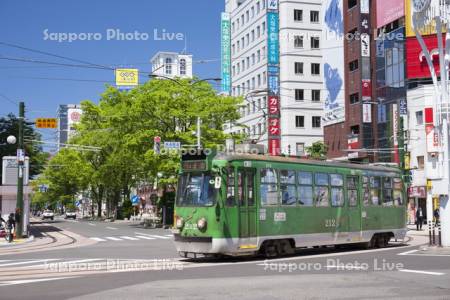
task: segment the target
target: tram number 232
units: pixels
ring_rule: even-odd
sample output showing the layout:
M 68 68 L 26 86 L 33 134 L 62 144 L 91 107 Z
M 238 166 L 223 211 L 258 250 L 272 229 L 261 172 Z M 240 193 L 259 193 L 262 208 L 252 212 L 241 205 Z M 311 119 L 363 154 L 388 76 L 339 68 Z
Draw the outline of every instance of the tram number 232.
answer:
M 337 224 L 336 219 L 325 219 L 325 227 L 329 228 L 332 227 L 337 227 Z

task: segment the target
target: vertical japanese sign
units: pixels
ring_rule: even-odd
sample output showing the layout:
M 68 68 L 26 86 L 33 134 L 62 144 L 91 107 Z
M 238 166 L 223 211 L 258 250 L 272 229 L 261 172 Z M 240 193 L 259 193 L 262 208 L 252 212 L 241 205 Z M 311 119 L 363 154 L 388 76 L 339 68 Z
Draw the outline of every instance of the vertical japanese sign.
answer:
M 222 83 L 222 92 L 230 94 L 231 90 L 231 52 L 230 50 L 231 36 L 230 15 L 227 13 L 222 13 L 221 18 L 221 61 Z
M 393 127 L 392 125 L 393 138 L 394 158 L 394 162 L 398 164 L 400 163 L 399 154 L 398 143 L 399 125 L 399 121 L 398 108 L 397 104 L 393 104 L 392 107 L 392 121 Z
M 280 114 L 280 99 L 279 66 L 280 61 L 279 54 L 279 25 L 278 0 L 268 0 L 268 7 L 267 17 L 268 39 L 267 55 L 268 65 L 268 87 L 269 91 L 268 102 L 268 142 L 269 153 L 272 155 L 281 155 L 281 137 Z

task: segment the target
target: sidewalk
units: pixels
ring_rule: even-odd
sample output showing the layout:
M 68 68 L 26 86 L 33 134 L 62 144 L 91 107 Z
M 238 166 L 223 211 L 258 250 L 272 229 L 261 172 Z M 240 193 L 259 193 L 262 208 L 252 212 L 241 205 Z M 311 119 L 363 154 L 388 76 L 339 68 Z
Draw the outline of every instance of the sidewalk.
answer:
M 419 251 L 414 254 L 417 254 L 431 255 L 442 256 L 450 256 L 450 247 L 429 246 L 428 246 L 422 246 Z
M 15 239 L 10 243 L 9 243 L 4 239 L 6 238 L 0 238 L 0 247 L 9 247 L 23 244 L 32 242 L 34 241 L 34 237 L 32 234 L 31 236 L 27 238 Z

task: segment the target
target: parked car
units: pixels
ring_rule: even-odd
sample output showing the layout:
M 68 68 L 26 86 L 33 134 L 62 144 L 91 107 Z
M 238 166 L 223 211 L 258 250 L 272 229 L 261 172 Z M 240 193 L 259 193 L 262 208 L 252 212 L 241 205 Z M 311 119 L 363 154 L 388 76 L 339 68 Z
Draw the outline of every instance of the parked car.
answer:
M 70 219 L 68 218 L 76 219 L 76 212 L 74 211 L 66 211 L 65 215 L 65 219 Z
M 48 219 L 54 220 L 54 212 L 51 210 L 45 210 L 42 215 L 42 218 L 43 220 Z

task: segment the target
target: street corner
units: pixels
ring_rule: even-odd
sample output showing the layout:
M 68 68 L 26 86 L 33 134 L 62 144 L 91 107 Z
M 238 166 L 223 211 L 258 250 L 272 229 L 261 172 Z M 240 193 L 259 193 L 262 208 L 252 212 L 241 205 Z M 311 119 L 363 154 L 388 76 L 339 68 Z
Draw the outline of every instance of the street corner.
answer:
M 5 247 L 10 247 L 22 245 L 26 245 L 34 241 L 35 240 L 34 236 L 31 236 L 27 238 L 22 238 L 18 239 L 14 238 L 12 242 L 5 241 L 7 240 L 5 239 L 1 239 L 0 242 L 0 248 Z

